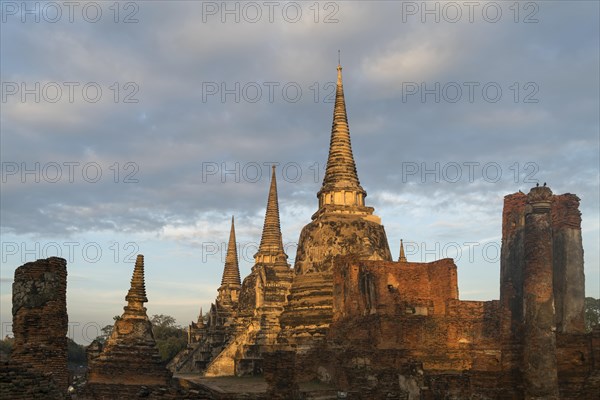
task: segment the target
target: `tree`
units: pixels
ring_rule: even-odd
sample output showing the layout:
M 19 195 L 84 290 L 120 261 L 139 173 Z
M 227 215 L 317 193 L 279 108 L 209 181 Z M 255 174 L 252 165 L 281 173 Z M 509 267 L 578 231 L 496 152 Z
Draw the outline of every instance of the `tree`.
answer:
M 80 365 L 82 364 L 86 364 L 87 360 L 85 346 L 83 346 L 78 344 L 70 338 L 67 338 L 67 354 L 68 362 L 71 363 Z M 5 336 L 5 339 L 0 340 L 0 358 L 9 358 L 13 348 L 14 344 L 14 337 Z
M 7 359 L 9 358 L 13 348 L 14 344 L 14 337 L 11 337 L 7 335 L 4 339 L 0 340 L 0 359 Z
M 591 331 L 593 327 L 600 324 L 600 299 L 596 299 L 591 297 L 585 297 L 585 312 L 584 316 L 585 322 L 585 327 L 587 332 Z
M 114 324 L 110 325 L 107 325 L 102 328 L 101 329 L 101 334 L 94 339 L 101 343 L 104 344 L 106 341 L 111 335 L 114 328 Z M 121 316 L 116 316 L 112 317 L 115 322 L 121 319 Z
M 78 344 L 70 338 L 68 338 L 67 350 L 68 352 L 68 362 L 73 364 L 82 365 L 87 364 L 87 359 L 85 346 L 80 345 Z
M 187 338 L 185 330 L 180 326 L 176 324 L 176 320 L 170 316 L 161 314 L 159 315 L 152 315 L 151 320 L 153 327 L 153 333 L 161 358 L 164 362 L 168 362 L 187 345 Z
M 163 314 L 157 315 L 156 314 L 152 316 L 151 321 L 154 327 L 167 328 L 177 327 L 176 326 L 176 319 L 171 316 L 165 315 Z

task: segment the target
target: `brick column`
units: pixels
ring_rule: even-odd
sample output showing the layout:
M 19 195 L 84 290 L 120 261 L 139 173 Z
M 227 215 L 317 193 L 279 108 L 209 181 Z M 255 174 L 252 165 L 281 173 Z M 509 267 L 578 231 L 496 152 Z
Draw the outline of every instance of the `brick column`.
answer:
M 16 269 L 12 291 L 13 330 L 15 342 L 11 360 L 18 363 L 28 364 L 41 373 L 51 373 L 54 380 L 61 391 L 65 394 L 68 387 L 67 346 L 68 316 L 66 306 L 66 295 L 67 277 L 66 260 L 56 257 L 49 258 L 27 263 Z
M 572 194 L 563 194 L 553 198 L 551 214 L 553 227 L 553 244 L 554 286 L 557 332 L 568 333 L 585 333 L 584 314 L 585 290 L 584 261 L 581 228 L 581 214 L 579 210 L 579 198 Z
M 552 199 L 552 191 L 546 187 L 534 187 L 528 195 L 525 216 L 524 249 L 523 293 L 524 319 L 523 350 L 523 379 L 525 399 L 559 399 L 557 369 L 555 326 L 555 316 L 553 286 L 553 254 L 552 223 L 550 213 L 550 207 Z

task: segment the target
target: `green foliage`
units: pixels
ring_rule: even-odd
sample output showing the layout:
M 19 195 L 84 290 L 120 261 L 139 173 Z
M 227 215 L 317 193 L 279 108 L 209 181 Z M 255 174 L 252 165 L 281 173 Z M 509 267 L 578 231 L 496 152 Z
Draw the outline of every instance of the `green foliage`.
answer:
M 82 365 L 86 364 L 87 360 L 85 346 L 80 345 L 73 341 L 72 339 L 68 338 L 67 341 L 67 348 L 68 362 L 75 364 Z M 3 358 L 11 355 L 14 343 L 14 338 L 7 336 L 4 339 L 0 340 L 0 352 Z
M 114 328 L 114 325 L 107 325 L 101 329 L 101 335 L 95 339 L 104 344 L 106 341 L 111 335 Z
M 161 314 L 159 315 L 152 315 L 151 320 L 153 327 L 153 334 L 161 357 L 164 362 L 168 362 L 187 345 L 187 338 L 186 331 L 181 326 L 177 325 L 175 319 L 170 316 Z
M 101 334 L 94 339 L 98 341 L 103 344 L 106 342 L 106 341 L 111 335 L 114 328 L 114 324 L 109 324 L 111 325 L 107 325 L 102 328 L 101 329 Z M 115 322 L 121 319 L 121 316 L 116 316 L 112 317 Z
M 14 343 L 14 337 L 12 337 L 6 336 L 4 339 L 0 340 L 0 357 L 1 359 L 9 357 L 12 351 Z
M 587 332 L 591 331 L 593 327 L 600 324 L 600 299 L 595 299 L 591 297 L 585 297 L 585 327 Z
M 151 317 L 151 321 L 154 327 L 167 328 L 177 327 L 176 322 L 174 318 L 170 316 L 162 314 L 158 315 L 157 316 L 156 314 Z
M 73 364 L 84 365 L 87 363 L 86 351 L 84 346 L 78 344 L 69 338 L 67 347 L 68 355 L 68 362 Z

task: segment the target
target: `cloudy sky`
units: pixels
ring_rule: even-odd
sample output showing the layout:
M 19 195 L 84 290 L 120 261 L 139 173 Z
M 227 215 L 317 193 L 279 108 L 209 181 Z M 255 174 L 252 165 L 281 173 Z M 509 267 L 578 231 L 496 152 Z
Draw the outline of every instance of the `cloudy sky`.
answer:
M 412 2 L 390 1 L 269 2 L 136 1 L 130 2 L 1 2 L 1 148 L 2 170 L 1 211 L 2 256 L 0 274 L 2 337 L 11 330 L 11 284 L 15 268 L 27 261 L 59 254 L 68 260 L 68 309 L 72 336 L 82 343 L 90 340 L 122 310 L 136 254 L 145 254 L 149 314 L 171 314 L 184 326 L 214 299 L 222 270 L 231 214 L 235 215 L 242 276 L 248 274 L 262 227 L 271 165 L 276 162 L 283 235 L 292 263 L 299 233 L 317 207 L 316 193 L 322 181 L 329 141 L 338 50 L 341 54 L 350 131 L 359 177 L 368 194 L 367 202 L 383 220 L 394 258 L 403 237 L 409 261 L 426 261 L 453 256 L 457 264 L 461 299 L 498 299 L 502 196 L 546 182 L 555 193 L 576 193 L 581 199 L 587 295 L 600 297 L 599 246 L 599 3 L 590 1 L 482 2 Z

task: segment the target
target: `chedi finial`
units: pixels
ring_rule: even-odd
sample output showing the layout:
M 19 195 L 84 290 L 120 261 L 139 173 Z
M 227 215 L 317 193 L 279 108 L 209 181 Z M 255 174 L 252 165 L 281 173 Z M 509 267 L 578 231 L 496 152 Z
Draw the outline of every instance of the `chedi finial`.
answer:
M 124 308 L 126 314 L 138 314 L 143 313 L 145 316 L 145 309 L 143 304 L 148 301 L 145 288 L 144 265 L 144 255 L 137 255 L 130 288 L 125 298 L 128 303 Z
M 399 262 L 407 262 L 407 258 L 406 258 L 403 244 L 403 240 L 401 238 L 400 243 L 400 247 Z

